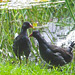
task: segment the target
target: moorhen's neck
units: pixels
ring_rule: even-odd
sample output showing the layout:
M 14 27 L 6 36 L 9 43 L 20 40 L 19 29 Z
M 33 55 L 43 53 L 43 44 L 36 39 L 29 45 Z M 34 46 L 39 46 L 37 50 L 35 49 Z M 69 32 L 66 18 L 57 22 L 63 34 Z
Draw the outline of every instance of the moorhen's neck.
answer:
M 25 29 L 21 29 L 21 33 L 25 33 L 23 34 L 27 35 L 27 28 Z
M 40 35 L 36 35 L 38 36 L 34 36 L 38 41 L 40 43 L 45 43 L 46 42 L 44 38 Z

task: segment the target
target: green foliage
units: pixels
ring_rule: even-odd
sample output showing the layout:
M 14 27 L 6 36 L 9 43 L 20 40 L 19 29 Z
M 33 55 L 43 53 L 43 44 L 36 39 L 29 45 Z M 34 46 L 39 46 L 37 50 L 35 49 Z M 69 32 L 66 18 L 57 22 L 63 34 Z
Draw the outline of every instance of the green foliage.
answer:
M 53 69 L 49 68 L 49 70 L 47 65 L 46 65 L 42 67 L 43 66 L 39 64 L 41 64 L 39 61 L 38 65 L 34 65 L 36 64 L 33 62 L 29 63 L 28 65 L 22 64 L 21 65 L 17 64 L 12 64 L 9 62 L 3 62 L 1 63 L 0 64 L 0 75 L 61 75 L 59 74 L 64 75 L 74 75 L 75 73 L 75 67 L 73 66 L 75 66 L 74 62 L 70 63 L 71 64 L 66 65 L 63 67 L 58 68 L 57 66 L 57 68 L 53 67 Z M 62 70 L 62 71 L 61 72 L 61 70 Z
M 66 2 L 66 4 L 72 17 L 75 22 L 74 14 L 73 13 L 74 5 L 72 1 L 73 0 L 65 0 Z M 70 1 L 70 2 L 69 3 L 69 1 Z

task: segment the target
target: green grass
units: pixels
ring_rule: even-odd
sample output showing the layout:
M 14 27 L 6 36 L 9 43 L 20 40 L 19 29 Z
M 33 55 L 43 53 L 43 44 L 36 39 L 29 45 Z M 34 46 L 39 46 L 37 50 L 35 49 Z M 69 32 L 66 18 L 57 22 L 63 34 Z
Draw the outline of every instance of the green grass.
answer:
M 35 65 L 35 62 L 32 62 L 27 65 L 23 64 L 19 65 L 20 64 L 14 64 L 16 63 L 13 64 L 9 62 L 0 62 L 0 75 L 75 75 L 75 63 L 73 62 L 70 63 L 62 67 L 61 66 L 62 71 L 58 68 L 49 69 L 45 66 L 44 65 L 41 69 L 42 64 L 40 64 L 40 61 L 38 65 Z

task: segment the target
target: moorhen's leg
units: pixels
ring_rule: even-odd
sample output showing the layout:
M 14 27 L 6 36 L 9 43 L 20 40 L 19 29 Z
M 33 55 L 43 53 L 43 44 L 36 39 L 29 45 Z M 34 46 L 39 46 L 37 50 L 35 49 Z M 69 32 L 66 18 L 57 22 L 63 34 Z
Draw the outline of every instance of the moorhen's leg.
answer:
M 28 57 L 26 55 L 26 64 L 28 64 Z
M 21 64 L 21 58 L 20 60 L 20 66 Z
M 19 54 L 20 65 L 21 65 L 21 58 Z

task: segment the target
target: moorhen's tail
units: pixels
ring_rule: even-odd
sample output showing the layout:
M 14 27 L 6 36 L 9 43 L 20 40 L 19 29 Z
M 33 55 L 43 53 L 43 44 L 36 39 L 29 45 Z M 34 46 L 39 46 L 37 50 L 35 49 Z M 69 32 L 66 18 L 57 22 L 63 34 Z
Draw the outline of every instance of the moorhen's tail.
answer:
M 75 43 L 74 40 L 69 47 L 69 52 L 71 52 L 73 47 L 74 47 Z
M 74 47 L 75 43 L 74 40 L 69 47 L 70 48 L 72 49 Z
M 70 46 L 73 47 L 75 45 L 75 41 L 73 41 Z

